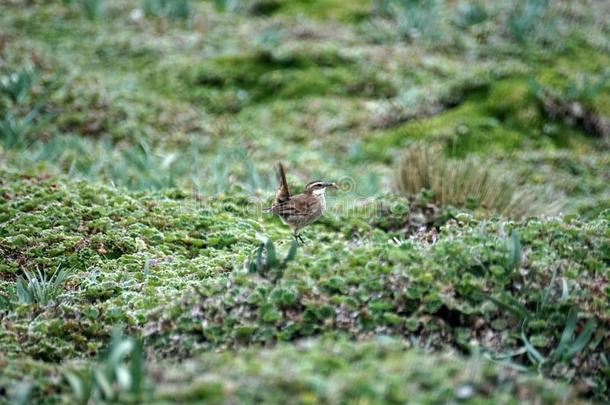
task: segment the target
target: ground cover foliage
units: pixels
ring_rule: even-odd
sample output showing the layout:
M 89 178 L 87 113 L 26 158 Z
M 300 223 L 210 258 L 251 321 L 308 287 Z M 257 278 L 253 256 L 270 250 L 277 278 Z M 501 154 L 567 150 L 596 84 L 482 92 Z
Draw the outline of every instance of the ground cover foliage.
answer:
M 68 0 L 49 2 L 8 0 L 0 6 L 0 316 L 0 401 L 9 403 L 48 402 L 276 402 L 284 399 L 303 403 L 384 402 L 392 403 L 489 402 L 495 403 L 607 401 L 609 393 L 610 161 L 610 27 L 604 18 L 610 11 L 604 2 L 517 0 L 504 3 L 392 0 L 356 1 L 134 1 Z M 276 182 L 273 163 L 284 160 L 294 189 L 315 177 L 337 181 L 341 190 L 329 196 L 329 213 L 304 233 L 307 243 L 298 247 L 279 220 L 260 214 L 271 200 Z

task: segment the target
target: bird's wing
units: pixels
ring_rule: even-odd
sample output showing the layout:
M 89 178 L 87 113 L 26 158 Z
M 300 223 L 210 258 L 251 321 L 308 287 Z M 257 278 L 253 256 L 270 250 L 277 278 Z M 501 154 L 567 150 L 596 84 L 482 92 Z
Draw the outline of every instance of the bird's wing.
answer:
M 270 211 L 276 214 L 286 216 L 306 216 L 310 214 L 312 207 L 317 201 L 311 199 L 310 196 L 303 194 L 299 194 L 282 201 L 277 202 L 271 207 Z
M 280 161 L 278 164 L 278 168 L 280 184 L 278 189 L 276 193 L 275 204 L 278 204 L 286 201 L 289 199 L 290 195 L 288 184 L 286 179 L 285 170 L 283 165 Z

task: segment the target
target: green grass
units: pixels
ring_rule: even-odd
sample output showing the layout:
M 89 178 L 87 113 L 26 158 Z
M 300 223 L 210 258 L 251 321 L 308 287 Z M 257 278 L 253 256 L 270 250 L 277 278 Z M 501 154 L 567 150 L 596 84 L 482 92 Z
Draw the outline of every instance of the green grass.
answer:
M 443 142 L 452 156 L 462 156 L 472 153 L 486 155 L 501 154 L 526 149 L 552 149 L 559 148 L 586 149 L 590 142 L 582 132 L 562 122 L 547 116 L 535 96 L 533 86 L 526 77 L 500 79 L 482 90 L 477 89 L 456 107 L 428 118 L 417 119 L 400 126 L 373 135 L 366 141 L 365 148 L 373 157 L 388 158 L 388 150 L 402 146 L 408 141 L 430 139 Z
M 16 294 L 18 299 L 18 303 L 23 304 L 33 304 L 46 305 L 59 297 L 62 285 L 69 277 L 68 273 L 58 267 L 50 278 L 38 269 L 37 273 L 33 273 L 25 272 L 25 277 L 18 277 L 16 288 Z
M 256 1 L 240 2 L 133 0 L 117 2 L 71 0 L 51 2 L 7 2 L 0 14 L 0 365 L 0 403 L 115 402 L 271 402 L 275 399 L 304 403 L 395 402 L 538 403 L 608 401 L 608 282 L 610 201 L 608 143 L 603 127 L 608 118 L 608 46 L 605 28 L 596 22 L 609 8 L 601 1 L 580 9 L 569 2 L 517 1 L 494 5 L 483 2 L 341 1 Z M 296 246 L 286 225 L 259 211 L 270 204 L 277 183 L 273 166 L 284 160 L 294 192 L 313 179 L 336 180 L 342 190 L 328 194 L 328 213 L 303 232 L 308 244 Z M 405 196 L 394 185 L 405 149 L 414 142 L 443 148 L 431 166 L 423 159 L 424 171 L 408 172 Z M 519 213 L 490 203 L 482 189 L 496 197 L 521 204 Z M 560 199 L 541 199 L 540 189 L 552 189 Z M 452 180 L 451 199 L 441 186 Z M 418 176 L 439 180 L 417 182 Z
M 514 219 L 519 219 L 541 215 L 556 215 L 565 205 L 565 198 L 551 189 L 520 184 L 513 179 L 517 175 L 506 168 L 490 167 L 488 162 L 473 157 L 461 160 L 447 159 L 441 146 L 414 144 L 407 147 L 401 160 L 396 182 L 399 190 L 409 196 L 415 196 L 422 192 L 428 192 L 428 200 L 440 206 L 454 206 L 485 210 Z
M 312 18 L 323 20 L 337 20 L 345 22 L 353 22 L 365 19 L 368 15 L 371 7 L 371 0 L 357 0 L 347 3 L 335 0 L 324 0 L 320 1 L 304 0 L 296 0 L 292 1 L 282 0 L 261 0 L 247 1 L 213 0 L 218 9 L 227 12 L 234 12 L 258 16 L 284 15 L 289 16 L 305 16 Z
M 183 98 L 185 95 L 195 103 L 202 103 L 212 112 L 236 112 L 250 104 L 263 102 L 271 98 L 289 99 L 306 97 L 344 94 L 362 97 L 391 97 L 395 91 L 390 84 L 377 77 L 374 72 L 359 68 L 351 60 L 341 57 L 337 49 L 329 48 L 308 54 L 305 49 L 299 49 L 290 53 L 277 55 L 268 51 L 257 51 L 250 53 L 218 56 L 202 62 L 194 67 L 190 65 L 182 69 L 173 65 L 155 75 L 162 81 L 158 86 L 160 91 Z

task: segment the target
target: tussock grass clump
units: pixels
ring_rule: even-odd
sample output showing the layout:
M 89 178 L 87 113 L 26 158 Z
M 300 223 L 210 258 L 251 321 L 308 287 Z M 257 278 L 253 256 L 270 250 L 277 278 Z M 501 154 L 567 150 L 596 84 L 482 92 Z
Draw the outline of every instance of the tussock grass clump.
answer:
M 395 0 L 377 0 L 374 4 L 374 9 L 381 15 L 389 19 L 395 25 L 397 33 L 404 38 L 414 39 L 419 37 L 423 37 L 427 39 L 438 39 L 441 35 L 439 24 L 441 18 L 440 9 L 441 2 L 437 1 Z
M 289 262 L 294 260 L 297 254 L 298 242 L 294 239 L 287 254 L 283 260 L 278 259 L 275 247 L 272 240 L 268 239 L 267 241 L 261 242 L 256 250 L 255 258 L 251 256 L 246 264 L 249 273 L 256 273 L 262 275 L 266 275 L 271 271 L 275 269 L 273 277 L 281 277 L 284 270 Z M 266 256 L 263 254 L 266 249 Z
M 25 278 L 19 275 L 16 285 L 16 291 L 19 303 L 47 305 L 61 294 L 63 284 L 69 277 L 69 273 L 62 269 L 58 268 L 50 278 L 39 269 L 36 273 L 25 272 Z
M 558 213 L 563 205 L 563 199 L 548 188 L 537 188 L 520 185 L 509 172 L 492 167 L 485 161 L 474 157 L 458 160 L 447 158 L 440 147 L 416 143 L 407 148 L 401 160 L 396 183 L 400 192 L 410 195 L 418 194 L 423 190 L 429 191 L 432 202 L 441 206 L 451 205 L 473 209 L 480 208 L 515 219 L 542 214 L 550 215 Z
M 193 8 L 190 0 L 144 0 L 142 4 L 145 15 L 149 17 L 165 17 L 177 20 L 187 20 L 193 13 Z
M 507 21 L 507 25 L 508 31 L 512 38 L 518 43 L 522 44 L 531 39 L 532 35 L 540 33 L 542 27 L 550 29 L 548 22 L 543 21 L 545 16 L 548 18 L 550 3 L 548 0 L 525 0 L 521 1 L 512 1 L 512 9 L 509 13 Z
M 78 403 L 83 404 L 104 402 L 102 401 L 134 403 L 140 402 L 147 391 L 145 369 L 145 358 L 142 343 L 137 339 L 123 336 L 117 329 L 113 335 L 109 346 L 96 363 L 92 364 L 86 370 L 68 370 L 63 373 L 72 390 L 72 397 Z
M 38 71 L 31 65 L 24 68 L 8 74 L 0 76 L 0 94 L 8 96 L 12 101 L 13 103 L 17 104 L 23 101 L 29 93 L 31 89 L 38 77 Z
M 83 12 L 86 17 L 90 20 L 96 20 L 100 18 L 103 12 L 103 5 L 101 0 L 81 0 L 80 4 Z
M 8 111 L 0 120 L 0 144 L 3 144 L 6 148 L 21 147 L 26 145 L 28 141 L 28 138 L 34 127 L 34 120 L 37 114 L 37 110 L 33 110 L 24 117 L 17 117 Z

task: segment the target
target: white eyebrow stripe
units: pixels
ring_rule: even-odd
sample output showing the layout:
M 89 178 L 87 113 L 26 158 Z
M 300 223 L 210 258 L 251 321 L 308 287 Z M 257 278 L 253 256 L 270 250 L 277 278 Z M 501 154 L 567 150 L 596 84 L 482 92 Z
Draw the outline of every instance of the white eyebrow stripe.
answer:
M 316 181 L 316 182 L 309 183 L 306 187 L 307 188 L 317 187 L 324 186 L 324 182 L 320 181 Z

